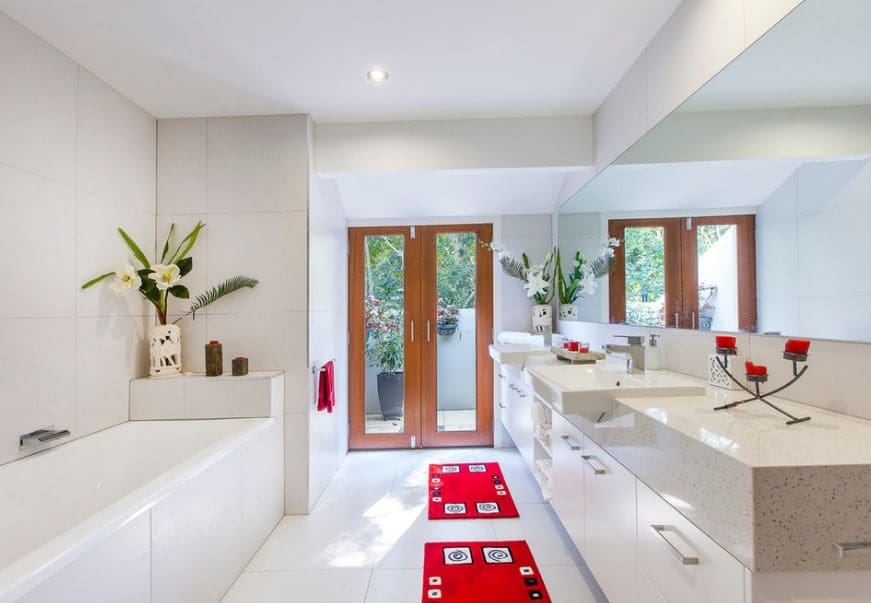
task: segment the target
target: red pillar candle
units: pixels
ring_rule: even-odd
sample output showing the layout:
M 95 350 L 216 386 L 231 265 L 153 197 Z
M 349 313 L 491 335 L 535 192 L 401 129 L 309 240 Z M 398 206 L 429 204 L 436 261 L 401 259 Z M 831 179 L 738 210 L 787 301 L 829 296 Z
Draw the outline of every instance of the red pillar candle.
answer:
M 809 340 L 797 339 L 788 339 L 785 344 L 785 352 L 800 355 L 807 355 L 811 343 Z
M 767 367 L 763 365 L 756 365 L 750 361 L 746 361 L 745 364 L 745 370 L 747 375 L 761 376 L 765 376 L 768 374 Z
M 737 338 L 734 336 L 716 336 L 715 339 L 717 348 L 732 349 L 736 348 L 737 344 Z

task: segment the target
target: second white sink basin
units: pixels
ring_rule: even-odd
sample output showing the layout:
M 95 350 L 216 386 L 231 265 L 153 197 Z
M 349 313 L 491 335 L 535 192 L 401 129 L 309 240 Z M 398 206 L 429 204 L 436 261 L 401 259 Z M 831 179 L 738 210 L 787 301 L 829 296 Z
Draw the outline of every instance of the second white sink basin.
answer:
M 567 413 L 593 410 L 584 406 L 599 407 L 618 398 L 655 396 L 693 396 L 704 395 L 705 387 L 697 384 L 689 379 L 673 373 L 661 371 L 651 371 L 646 373 L 620 374 L 597 365 L 573 365 L 564 364 L 529 367 L 527 371 L 530 377 L 533 391 L 540 398 Z

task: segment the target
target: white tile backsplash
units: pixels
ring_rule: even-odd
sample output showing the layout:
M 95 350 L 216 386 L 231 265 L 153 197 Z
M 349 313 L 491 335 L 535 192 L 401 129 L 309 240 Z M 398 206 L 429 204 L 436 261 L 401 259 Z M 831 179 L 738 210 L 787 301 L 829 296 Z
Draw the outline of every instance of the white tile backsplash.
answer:
M 212 118 L 208 120 L 208 159 L 207 163 L 208 185 L 208 213 L 270 212 L 283 211 L 306 211 L 308 204 L 309 150 L 306 142 L 308 135 L 308 119 L 304 116 L 253 117 Z
M 32 173 L 0 164 L 0 189 L 2 196 L 0 203 L 0 271 L 7 283 L 15 283 L 15 295 L 0 295 L 0 317 L 48 317 L 71 316 L 75 314 L 76 292 L 75 270 L 76 256 L 76 230 L 70 226 L 75 223 L 76 209 L 75 186 L 60 183 Z
M 86 70 L 79 68 L 78 125 L 78 181 L 80 190 L 106 197 L 126 207 L 153 214 L 155 210 L 155 174 L 156 122 L 154 118 L 122 96 L 104 82 Z
M 207 118 L 199 119 L 167 119 L 158 121 L 157 140 L 157 210 L 160 215 L 175 214 L 204 214 L 208 211 L 207 194 Z
M 48 426 L 70 429 L 75 437 L 127 420 L 127 381 L 144 372 L 146 305 L 134 296 L 119 300 L 105 283 L 83 292 L 79 286 L 88 279 L 117 268 L 129 255 L 116 229 L 123 225 L 150 253 L 154 237 L 155 143 L 156 120 L 77 64 L 0 13 L 0 81 L 12 83 L 0 95 L 0 258 L 0 270 L 15 287 L 15 295 L 4 295 L 0 303 L 0 339 L 5 343 L 0 358 L 4 371 L 0 393 L 0 464 L 18 458 L 17 435 Z
M 0 11 L 0 81 L 5 82 L 0 100 L 0 163 L 17 168 L 70 185 L 74 184 L 76 176 L 76 133 L 77 65 Z

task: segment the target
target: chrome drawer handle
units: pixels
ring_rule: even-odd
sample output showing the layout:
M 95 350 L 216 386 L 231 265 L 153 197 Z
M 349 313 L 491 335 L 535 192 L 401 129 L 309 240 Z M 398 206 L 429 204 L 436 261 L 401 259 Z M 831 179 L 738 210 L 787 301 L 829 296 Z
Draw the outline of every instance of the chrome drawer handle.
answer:
M 561 437 L 567 446 L 573 451 L 577 451 L 581 450 L 581 445 L 575 439 L 568 435 L 562 435 Z
M 602 475 L 606 473 L 606 469 L 601 467 L 597 467 L 592 463 L 593 457 L 590 455 L 582 455 L 582 458 L 585 464 L 593 470 L 595 475 Z
M 526 398 L 527 396 L 527 394 L 523 393 L 518 389 L 517 392 L 520 398 Z
M 850 542 L 846 543 L 836 543 L 834 546 L 840 559 L 846 558 L 847 554 L 854 551 L 867 551 L 871 550 L 871 542 Z
M 664 535 L 664 531 L 671 529 L 671 530 L 675 530 L 669 526 L 654 524 L 649 526 L 668 546 L 669 550 L 680 560 L 683 565 L 699 565 L 699 561 L 698 557 L 692 557 L 686 556 Z

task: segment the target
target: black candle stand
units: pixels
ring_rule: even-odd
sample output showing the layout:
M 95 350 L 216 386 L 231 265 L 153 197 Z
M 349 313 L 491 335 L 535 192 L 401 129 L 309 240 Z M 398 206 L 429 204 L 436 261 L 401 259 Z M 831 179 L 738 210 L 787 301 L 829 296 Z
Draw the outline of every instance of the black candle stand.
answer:
M 760 385 L 768 381 L 768 375 L 747 375 L 747 380 L 754 384 L 755 391 L 750 389 L 738 380 L 728 369 L 728 356 L 736 354 L 736 350 L 732 348 L 717 348 L 717 362 L 726 375 L 743 390 L 752 396 L 749 398 L 733 402 L 713 408 L 715 411 L 733 408 L 746 403 L 758 400 L 789 418 L 786 424 L 790 425 L 810 421 L 811 417 L 798 418 L 766 399 L 784 390 L 799 380 L 809 368 L 806 364 L 799 371 L 798 366 L 799 362 L 805 363 L 807 359 L 807 354 L 797 354 L 785 351 L 782 356 L 793 363 L 793 378 L 783 385 L 765 394 L 761 392 Z M 723 356 L 722 360 L 719 356 Z

